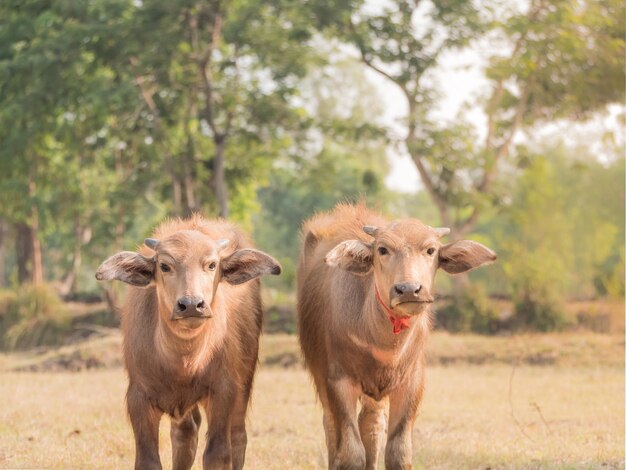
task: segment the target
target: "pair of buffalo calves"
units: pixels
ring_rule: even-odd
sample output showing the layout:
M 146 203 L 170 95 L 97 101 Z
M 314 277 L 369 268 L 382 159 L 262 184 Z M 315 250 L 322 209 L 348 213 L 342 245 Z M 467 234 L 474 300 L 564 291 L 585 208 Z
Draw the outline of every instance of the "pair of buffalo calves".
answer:
M 302 253 L 298 268 L 298 315 L 300 340 L 306 364 L 312 375 L 324 412 L 323 420 L 330 468 L 375 469 L 386 433 L 385 462 L 387 468 L 411 468 L 412 430 L 423 389 L 424 372 L 423 349 L 430 327 L 429 306 L 433 301 L 434 276 L 438 266 L 451 273 L 460 273 L 495 260 L 496 254 L 477 242 L 457 241 L 443 246 L 439 239 L 450 231 L 429 227 L 414 219 L 389 221 L 361 206 L 339 204 L 332 212 L 315 216 L 304 224 Z M 96 272 L 97 280 L 120 280 L 131 285 L 122 314 L 123 354 L 129 377 L 127 407 L 136 440 L 136 469 L 161 469 L 158 447 L 159 420 L 164 412 L 170 416 L 174 469 L 190 469 L 196 454 L 202 406 L 208 418 L 208 436 L 203 458 L 204 469 L 242 469 L 247 441 L 245 419 L 257 363 L 262 314 L 259 275 L 281 273 L 280 264 L 270 256 L 253 248 L 248 238 L 230 222 L 206 219 L 197 215 L 188 219 L 164 222 L 138 252 L 121 252 L 107 259 Z

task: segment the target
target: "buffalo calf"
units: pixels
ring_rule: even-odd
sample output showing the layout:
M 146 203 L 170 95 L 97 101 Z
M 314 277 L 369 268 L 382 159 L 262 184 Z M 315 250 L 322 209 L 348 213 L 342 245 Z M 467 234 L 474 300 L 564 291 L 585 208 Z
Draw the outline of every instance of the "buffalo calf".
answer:
M 135 469 L 161 469 L 158 442 L 159 420 L 164 413 L 170 416 L 174 469 L 190 469 L 195 457 L 201 418 L 199 407 L 205 407 L 208 423 L 208 436 L 203 458 L 203 469 L 239 469 L 243 467 L 247 440 L 245 419 L 258 357 L 258 344 L 262 321 L 262 311 L 259 276 L 263 274 L 280 274 L 281 268 L 271 256 L 252 248 L 245 235 L 233 225 L 221 220 L 208 220 L 196 215 L 188 219 L 171 221 L 161 225 L 138 252 L 121 251 L 103 262 L 96 272 L 97 280 L 119 280 L 131 285 L 122 314 L 123 354 L 128 376 L 127 407 L 135 438 L 136 452 Z
M 378 456 L 384 444 L 385 464 L 388 469 L 411 468 L 412 448 L 411 433 L 423 391 L 424 375 L 423 348 L 430 330 L 429 308 L 434 298 L 433 288 L 436 269 L 441 268 L 450 273 L 460 273 L 496 260 L 495 253 L 479 243 L 463 240 L 443 245 L 440 240 L 450 230 L 430 227 L 415 219 L 388 221 L 363 206 L 339 205 L 331 213 L 317 215 L 304 224 L 302 253 L 297 270 L 298 319 L 301 345 L 307 367 L 312 375 L 323 408 L 329 469 L 377 469 Z M 357 417 L 357 405 L 360 400 L 361 410 Z

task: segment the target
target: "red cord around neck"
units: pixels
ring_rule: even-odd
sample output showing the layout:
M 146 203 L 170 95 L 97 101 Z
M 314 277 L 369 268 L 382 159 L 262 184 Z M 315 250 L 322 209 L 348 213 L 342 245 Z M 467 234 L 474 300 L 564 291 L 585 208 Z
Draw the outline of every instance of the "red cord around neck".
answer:
M 403 330 L 409 328 L 410 317 L 407 316 L 403 317 L 399 317 L 393 314 L 393 310 L 386 306 L 381 297 L 375 283 L 375 292 L 376 298 L 378 302 L 387 314 L 389 319 L 392 324 L 393 328 L 393 334 L 399 334 Z

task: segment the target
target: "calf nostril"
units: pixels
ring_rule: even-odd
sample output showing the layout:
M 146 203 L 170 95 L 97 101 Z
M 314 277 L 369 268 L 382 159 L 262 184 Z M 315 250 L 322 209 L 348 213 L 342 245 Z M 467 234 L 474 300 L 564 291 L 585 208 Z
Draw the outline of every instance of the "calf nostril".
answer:
M 204 300 L 199 300 L 201 301 L 197 304 L 196 308 L 198 309 L 201 309 L 205 307 L 205 303 Z
M 186 310 L 186 306 L 183 302 L 179 301 L 178 302 L 178 307 L 179 311 L 184 311 Z
M 418 294 L 420 291 L 422 287 L 423 286 L 420 285 L 416 286 L 416 287 L 414 291 L 414 294 Z
M 395 285 L 394 288 L 395 293 L 399 294 L 397 295 L 402 295 L 404 291 L 403 287 L 400 285 Z

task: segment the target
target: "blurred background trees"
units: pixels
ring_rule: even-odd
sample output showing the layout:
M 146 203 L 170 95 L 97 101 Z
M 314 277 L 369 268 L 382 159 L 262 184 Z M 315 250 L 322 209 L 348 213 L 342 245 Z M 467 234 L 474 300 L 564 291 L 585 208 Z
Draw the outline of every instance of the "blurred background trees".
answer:
M 305 218 L 342 200 L 364 200 L 392 217 L 409 216 L 452 228 L 452 238 L 471 237 L 489 244 L 501 255 L 496 266 L 455 283 L 441 279 L 440 293 L 456 295 L 441 311 L 439 323 L 458 330 L 495 331 L 506 320 L 488 296 L 510 299 L 509 325 L 547 329 L 563 327 L 566 301 L 624 296 L 624 3 L 614 0 L 512 2 L 426 1 L 236 1 L 92 0 L 88 2 L 31 0 L 0 3 L 0 287 L 11 289 L 47 283 L 64 299 L 104 296 L 92 277 L 97 264 L 115 250 L 133 248 L 165 216 L 185 216 L 194 211 L 232 218 L 253 233 L 259 246 L 275 254 L 285 266 L 285 276 L 270 283 L 275 298 L 291 298 L 299 241 L 299 226 Z M 442 70 L 451 57 L 464 54 L 473 60 L 485 83 L 477 96 L 468 96 L 459 112 L 442 118 L 445 95 Z M 411 192 L 399 192 L 388 176 L 396 155 L 408 155 L 422 183 Z M 399 111 L 399 122 L 388 120 L 388 107 Z M 398 102 L 389 102 L 389 88 L 400 91 Z

